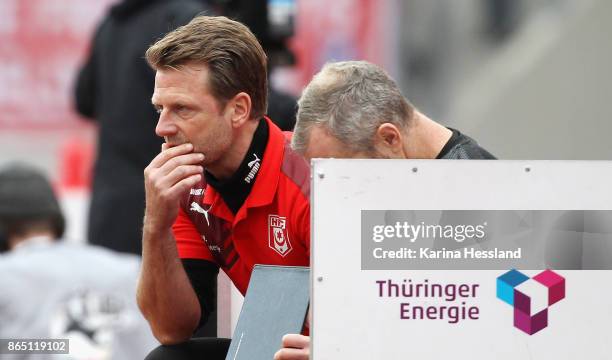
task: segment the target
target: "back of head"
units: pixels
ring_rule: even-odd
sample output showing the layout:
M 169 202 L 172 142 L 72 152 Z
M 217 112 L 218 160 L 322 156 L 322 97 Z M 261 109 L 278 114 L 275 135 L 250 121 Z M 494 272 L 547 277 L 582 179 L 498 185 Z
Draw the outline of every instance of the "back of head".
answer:
M 23 164 L 12 164 L 0 169 L 0 238 L 0 251 L 6 251 L 8 247 L 7 240 L 14 236 L 22 236 L 32 230 L 44 230 L 52 232 L 56 238 L 62 237 L 65 229 L 65 221 L 56 197 L 49 182 L 41 172 L 34 168 Z
M 414 108 L 403 96 L 396 84 L 382 68 L 364 61 L 346 61 L 326 64 L 307 86 L 298 102 L 297 120 L 292 139 L 292 148 L 303 153 L 308 145 L 310 132 L 314 127 L 321 126 L 353 151 L 373 152 L 373 136 L 382 123 L 391 123 L 406 131 L 412 119 Z
M 267 111 L 267 59 L 264 51 L 254 35 L 245 25 L 221 16 L 198 16 L 187 24 L 169 33 L 149 48 L 146 53 L 146 59 L 154 69 L 177 68 L 188 63 L 194 63 L 205 64 L 209 71 L 209 88 L 213 96 L 222 104 L 240 92 L 246 92 L 252 100 L 251 118 L 261 118 Z

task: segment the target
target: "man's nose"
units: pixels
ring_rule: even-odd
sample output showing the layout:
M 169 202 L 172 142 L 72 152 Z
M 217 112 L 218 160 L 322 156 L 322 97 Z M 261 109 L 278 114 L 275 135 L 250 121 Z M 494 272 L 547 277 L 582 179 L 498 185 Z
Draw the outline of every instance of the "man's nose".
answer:
M 157 135 L 161 137 L 167 137 L 175 135 L 178 131 L 178 129 L 171 118 L 171 117 L 167 110 L 162 110 L 159 116 L 158 122 L 155 130 Z

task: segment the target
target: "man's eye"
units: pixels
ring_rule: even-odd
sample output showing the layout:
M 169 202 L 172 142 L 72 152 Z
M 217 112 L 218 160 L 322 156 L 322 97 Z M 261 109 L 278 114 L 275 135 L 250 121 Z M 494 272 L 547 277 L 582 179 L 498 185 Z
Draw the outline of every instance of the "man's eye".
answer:
M 177 114 L 182 117 L 187 117 L 190 115 L 191 111 L 191 109 L 185 106 L 178 106 L 175 111 L 176 111 Z

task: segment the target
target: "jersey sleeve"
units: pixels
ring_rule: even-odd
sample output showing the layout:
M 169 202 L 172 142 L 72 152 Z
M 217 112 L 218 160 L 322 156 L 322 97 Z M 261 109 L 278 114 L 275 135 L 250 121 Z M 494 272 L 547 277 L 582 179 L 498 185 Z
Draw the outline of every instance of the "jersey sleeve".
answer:
M 195 226 L 181 207 L 179 213 L 172 227 L 173 234 L 175 238 L 179 257 L 182 259 L 196 259 L 207 260 L 216 263 L 209 250 L 205 245 L 200 235 Z

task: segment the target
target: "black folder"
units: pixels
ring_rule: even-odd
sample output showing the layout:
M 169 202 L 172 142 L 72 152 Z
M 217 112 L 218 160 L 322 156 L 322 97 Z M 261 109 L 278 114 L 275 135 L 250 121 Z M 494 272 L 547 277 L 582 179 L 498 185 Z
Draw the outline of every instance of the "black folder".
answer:
M 282 336 L 289 333 L 301 333 L 307 312 L 309 301 L 309 268 L 261 265 L 256 265 L 253 270 L 241 312 L 230 345 L 226 360 L 272 360 L 274 355 L 281 347 Z

